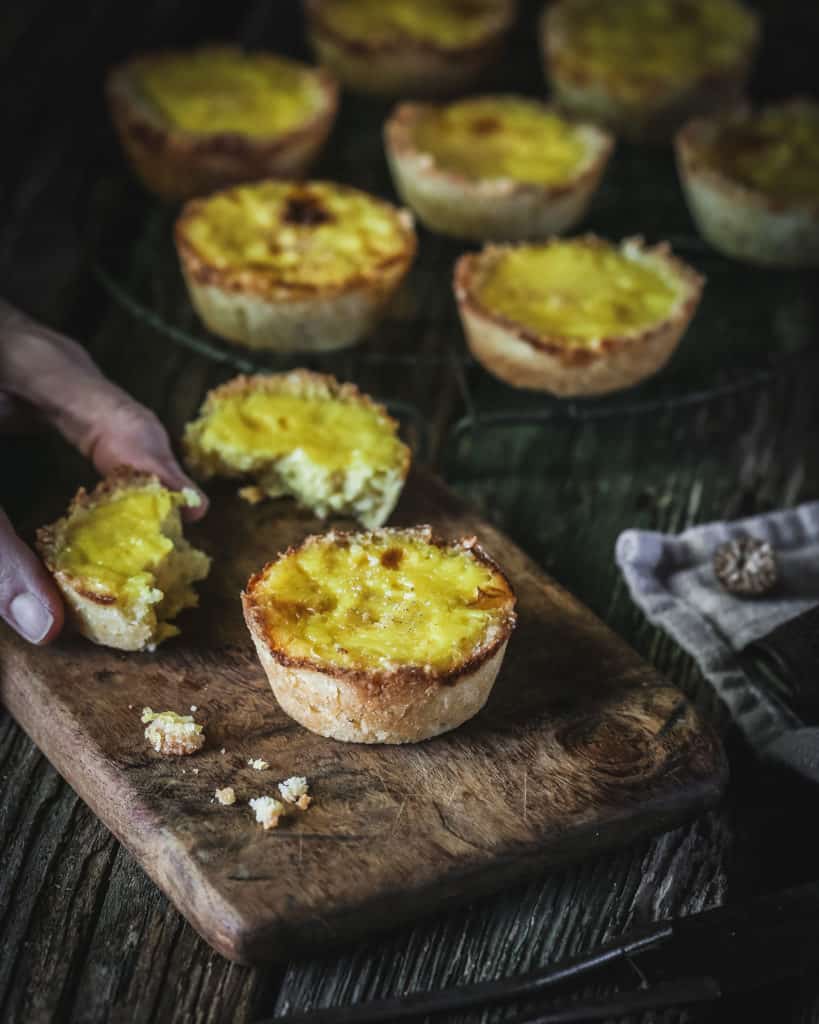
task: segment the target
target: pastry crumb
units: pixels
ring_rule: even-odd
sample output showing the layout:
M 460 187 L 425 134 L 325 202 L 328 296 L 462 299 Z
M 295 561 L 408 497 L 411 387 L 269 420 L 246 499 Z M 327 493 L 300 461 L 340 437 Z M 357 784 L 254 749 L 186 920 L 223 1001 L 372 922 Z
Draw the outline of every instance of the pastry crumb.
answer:
M 267 770 L 269 767 L 269 763 L 260 758 L 249 758 L 247 764 L 252 768 L 259 771 Z
M 254 485 L 249 485 L 239 489 L 238 494 L 240 498 L 252 505 L 255 505 L 265 500 L 267 495 L 261 487 Z
M 166 755 L 189 755 L 201 749 L 205 741 L 203 727 L 195 722 L 191 716 L 180 715 L 171 711 L 155 712 L 149 707 L 144 707 L 140 718 L 147 726 L 144 733 L 147 740 L 157 752 Z
M 222 756 L 226 754 L 226 748 L 222 747 L 220 752 Z
M 278 800 L 272 797 L 266 795 L 250 799 L 249 804 L 254 811 L 257 823 L 261 824 L 265 830 L 275 828 L 279 825 L 279 820 L 285 812 L 285 805 Z
M 198 709 L 198 705 L 191 705 L 190 708 L 191 713 L 195 713 Z
M 309 794 L 309 785 L 307 779 L 301 776 L 293 776 L 277 784 L 278 788 L 283 800 L 296 806 L 302 810 L 306 810 L 312 802 L 312 798 Z
M 221 804 L 227 806 L 233 805 L 236 801 L 236 796 L 233 787 L 228 786 L 220 789 L 216 789 L 214 794 L 217 801 Z

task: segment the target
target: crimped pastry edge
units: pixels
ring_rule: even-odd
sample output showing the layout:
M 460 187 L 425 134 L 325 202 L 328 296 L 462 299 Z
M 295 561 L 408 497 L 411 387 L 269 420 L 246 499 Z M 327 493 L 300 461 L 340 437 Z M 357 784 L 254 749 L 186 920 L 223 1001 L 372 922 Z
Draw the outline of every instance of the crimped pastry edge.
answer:
M 444 547 L 453 547 L 469 551 L 496 574 L 509 594 L 508 605 L 491 634 L 457 665 L 446 672 L 415 666 L 400 666 L 390 671 L 343 668 L 290 656 L 270 643 L 265 628 L 263 611 L 255 601 L 253 593 L 277 558 L 251 577 L 242 596 L 244 616 L 266 676 L 280 705 L 290 716 L 310 730 L 346 742 L 383 743 L 416 742 L 455 728 L 479 711 L 491 691 L 516 622 L 514 592 L 505 574 L 473 537 L 447 541 L 436 536 L 428 525 L 402 529 L 385 529 L 356 533 L 334 531 L 321 535 L 313 535 L 279 555 L 281 559 L 314 544 L 384 536 L 415 538 Z
M 550 392 L 559 396 L 595 395 L 631 386 L 660 369 L 672 354 L 697 309 L 705 278 L 673 255 L 667 242 L 648 248 L 641 237 L 621 240 L 620 248 L 631 246 L 663 262 L 685 286 L 671 313 L 660 323 L 634 336 L 612 336 L 603 338 L 596 348 L 570 347 L 556 338 L 529 331 L 521 324 L 496 314 L 482 306 L 474 294 L 474 278 L 486 263 L 513 246 L 485 246 L 480 252 L 463 254 L 456 263 L 453 286 L 460 317 L 470 349 L 487 370 L 516 387 Z M 596 235 L 586 234 L 576 240 L 599 245 L 608 244 Z M 544 244 L 551 244 L 562 239 L 550 239 Z
M 339 103 L 339 87 L 332 75 L 324 68 L 308 68 L 318 81 L 324 96 L 323 106 L 301 125 L 286 132 L 265 138 L 236 133 L 192 134 L 167 124 L 140 94 L 134 80 L 134 70 L 139 64 L 163 58 L 174 51 L 159 51 L 132 57 L 110 71 L 106 81 L 106 95 L 113 122 L 123 149 L 135 172 L 149 190 L 167 200 L 184 200 L 233 184 L 269 177 L 302 177 L 317 157 L 334 123 Z M 238 47 L 220 46 L 207 48 L 240 52 Z
M 431 156 L 418 149 L 414 140 L 415 129 L 421 116 L 430 109 L 431 104 L 401 103 L 393 111 L 384 125 L 385 149 L 397 192 L 422 222 L 433 230 L 476 241 L 521 241 L 542 238 L 569 230 L 585 213 L 599 184 L 614 146 L 613 135 L 590 123 L 576 123 L 587 147 L 588 157 L 573 176 L 560 184 L 542 185 L 505 179 L 474 180 L 443 168 Z M 546 112 L 554 108 L 535 100 L 528 100 Z

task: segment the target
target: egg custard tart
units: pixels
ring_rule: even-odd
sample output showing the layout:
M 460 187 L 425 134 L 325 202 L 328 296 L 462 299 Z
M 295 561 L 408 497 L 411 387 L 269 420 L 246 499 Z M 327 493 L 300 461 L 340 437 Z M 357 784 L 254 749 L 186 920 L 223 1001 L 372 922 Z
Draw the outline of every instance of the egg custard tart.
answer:
M 819 266 L 819 103 L 806 99 L 794 99 L 781 104 L 768 106 L 757 112 L 742 110 L 716 118 L 691 120 L 677 135 L 676 144 L 678 167 L 690 210 L 703 236 L 727 255 L 761 265 L 789 267 Z
M 436 231 L 473 240 L 514 241 L 541 238 L 568 230 L 583 216 L 598 185 L 614 144 L 611 135 L 592 125 L 573 124 L 539 102 L 510 94 L 466 99 L 442 106 L 412 103 L 400 104 L 385 124 L 386 152 L 398 193 L 425 225 Z
M 383 408 L 351 384 L 340 384 L 335 378 L 301 369 L 284 374 L 240 376 L 209 392 L 197 419 L 187 425 L 184 441 L 188 466 L 204 480 L 215 475 L 250 480 L 253 486 L 240 492 L 251 499 L 289 495 L 321 517 L 332 514 L 352 517 L 369 528 L 380 526 L 389 517 L 400 495 L 411 461 L 410 449 L 398 438 L 398 425 Z
M 541 35 L 546 72 L 558 103 L 571 114 L 599 121 L 629 139 L 656 141 L 668 140 L 676 128 L 692 115 L 715 111 L 735 103 L 745 90 L 760 33 L 758 17 L 738 0 L 557 0 L 545 8 Z
M 411 214 L 353 187 L 327 182 L 284 182 L 272 180 L 225 190 L 203 199 L 191 200 L 185 205 L 175 227 L 176 246 L 192 303 L 208 328 L 225 339 L 255 349 L 268 349 L 282 352 L 331 350 L 356 343 L 373 328 L 412 263 L 417 246 Z
M 598 394 L 631 386 L 663 366 L 677 345 L 698 306 L 703 280 L 692 268 L 673 257 L 667 244 L 647 248 L 640 239 L 630 238 L 617 245 L 591 235 L 562 240 L 554 239 L 538 245 L 486 246 L 481 252 L 465 254 L 456 263 L 454 285 L 460 316 L 471 351 L 487 370 L 516 387 L 547 391 L 562 396 Z
M 372 743 L 412 743 L 451 730 L 478 713 L 488 698 L 515 623 L 514 594 L 503 573 L 472 537 L 448 542 L 435 538 L 428 526 L 411 529 L 386 529 L 360 534 L 331 533 L 309 537 L 302 545 L 290 549 L 251 578 L 242 597 L 245 619 L 274 694 L 285 712 L 310 730 L 339 740 Z
M 501 52 L 505 36 L 516 15 L 516 0 L 305 0 L 309 34 L 316 56 L 347 86 L 356 91 L 399 97 L 425 97 L 453 94 L 470 85 Z
M 329 72 L 269 53 L 247 53 L 230 46 L 213 46 L 187 52 L 159 52 L 135 56 L 109 73 L 107 95 L 114 123 L 125 153 L 146 187 L 165 199 L 186 199 L 235 183 L 269 177 L 300 177 L 318 154 L 332 126 L 338 107 L 338 87 Z
M 200 497 L 193 491 L 173 492 L 163 487 L 156 477 L 124 468 L 106 477 L 90 494 L 80 488 L 64 517 L 38 531 L 37 548 L 63 594 L 71 619 L 81 634 L 98 644 L 129 651 L 153 650 L 158 644 L 180 631 L 172 621 L 181 610 L 198 605 L 198 597 L 192 585 L 209 575 L 210 558 L 192 547 L 183 536 L 180 509 L 197 505 Z

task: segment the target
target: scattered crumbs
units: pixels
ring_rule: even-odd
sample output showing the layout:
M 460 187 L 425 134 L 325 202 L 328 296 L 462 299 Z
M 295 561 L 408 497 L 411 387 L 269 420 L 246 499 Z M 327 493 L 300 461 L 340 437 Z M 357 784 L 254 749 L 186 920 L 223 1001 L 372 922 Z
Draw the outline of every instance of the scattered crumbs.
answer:
M 293 776 L 277 784 L 278 788 L 283 800 L 288 803 L 294 804 L 302 810 L 306 810 L 312 802 L 312 798 L 309 794 L 309 784 L 305 777 L 297 776 Z
M 265 830 L 276 828 L 282 815 L 285 813 L 285 805 L 278 800 L 267 795 L 249 799 L 249 805 L 253 809 L 257 823 L 261 824 Z
M 233 787 L 228 786 L 220 789 L 215 789 L 215 799 L 221 804 L 227 806 L 233 805 L 236 801 L 236 796 Z
M 190 708 L 191 713 L 194 713 L 199 710 L 197 705 L 191 705 Z
M 220 753 L 223 755 L 227 754 L 226 753 L 226 748 L 222 747 Z
M 247 762 L 249 766 L 258 771 L 268 770 L 270 764 L 261 758 L 250 758 Z
M 198 768 L 194 768 L 193 767 L 192 772 L 194 775 L 198 775 L 199 774 L 199 770 Z
M 145 738 L 158 753 L 170 755 L 187 755 L 198 751 L 204 745 L 205 737 L 202 726 L 194 722 L 191 716 L 180 715 L 171 711 L 155 712 L 149 707 L 144 707 L 140 719 L 148 726 L 145 730 Z

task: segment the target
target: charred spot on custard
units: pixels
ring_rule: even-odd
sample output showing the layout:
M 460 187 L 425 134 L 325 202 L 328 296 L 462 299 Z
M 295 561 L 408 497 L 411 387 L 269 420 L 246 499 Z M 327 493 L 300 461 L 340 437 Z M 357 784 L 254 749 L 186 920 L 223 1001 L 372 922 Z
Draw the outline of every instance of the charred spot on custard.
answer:
M 334 220 L 333 216 L 324 205 L 319 197 L 309 193 L 288 197 L 282 215 L 283 223 L 292 225 L 312 227 L 331 222 Z
M 397 569 L 403 558 L 403 551 L 399 548 L 392 547 L 384 551 L 380 557 L 380 562 L 385 568 L 392 569 Z
M 475 119 L 471 125 L 472 132 L 479 135 L 493 134 L 501 129 L 501 122 L 497 117 L 489 116 L 484 116 Z

